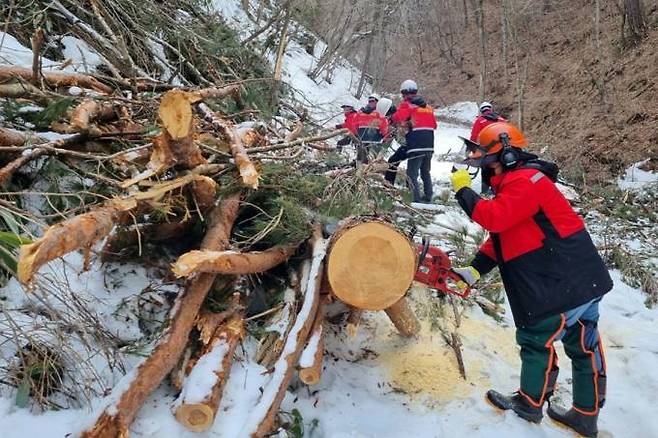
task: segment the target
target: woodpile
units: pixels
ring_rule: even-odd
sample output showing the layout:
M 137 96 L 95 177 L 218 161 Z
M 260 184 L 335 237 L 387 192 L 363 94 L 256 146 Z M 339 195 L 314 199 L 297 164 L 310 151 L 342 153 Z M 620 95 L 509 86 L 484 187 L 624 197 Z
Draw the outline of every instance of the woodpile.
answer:
M 385 310 L 402 336 L 414 336 L 418 325 L 404 298 L 416 267 L 415 249 L 406 235 L 382 215 L 393 191 L 379 183 L 383 163 L 354 169 L 347 160 L 330 166 L 323 159 L 336 150 L 326 140 L 347 133 L 343 130 L 308 133 L 309 125 L 287 109 L 271 120 L 256 120 L 257 111 L 245 107 L 241 81 L 214 86 L 206 80 L 203 88 L 170 86 L 141 76 L 143 69 L 129 54 L 101 2 L 91 2 L 92 9 L 104 31 L 100 33 L 74 15 L 62 2 L 54 1 L 53 8 L 87 40 L 110 62 L 111 77 L 40 70 L 39 54 L 45 41 L 43 31 L 32 38 L 35 57 L 32 69 L 0 65 L 0 97 L 41 104 L 49 117 L 33 130 L 0 128 L 0 151 L 7 159 L 0 162 L 0 184 L 17 192 L 26 181 L 36 180 L 44 162 L 55 161 L 98 185 L 104 192 L 74 208 L 51 215 L 63 219 L 45 228 L 41 237 L 21 247 L 15 276 L 29 290 L 37 289 L 41 267 L 76 250 L 84 253 L 84 270 L 98 254 L 105 260 L 149 256 L 181 290 L 173 301 L 163 332 L 147 356 L 115 385 L 90 427 L 80 433 L 84 437 L 126 437 L 144 402 L 168 378 L 180 392 L 171 412 L 184 427 L 199 433 L 211 428 L 217 416 L 235 354 L 250 321 L 267 315 L 278 325 L 263 336 L 255 358 L 269 370 L 269 379 L 242 429 L 242 436 L 263 437 L 277 428 L 279 407 L 295 374 L 307 385 L 316 385 L 322 377 L 326 327 L 324 304 L 337 299 L 353 308 L 349 331 L 356 331 L 363 311 Z M 284 299 L 248 314 L 255 288 L 262 287 L 270 302 L 284 289 Z M 345 219 L 334 233 L 321 232 L 327 217 Z M 63 137 L 48 141 L 38 131 L 56 132 Z

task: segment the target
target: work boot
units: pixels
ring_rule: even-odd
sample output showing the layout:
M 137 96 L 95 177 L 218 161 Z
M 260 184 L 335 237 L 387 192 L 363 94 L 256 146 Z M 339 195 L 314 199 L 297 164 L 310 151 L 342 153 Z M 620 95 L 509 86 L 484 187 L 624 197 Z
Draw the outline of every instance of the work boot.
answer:
M 598 414 L 594 415 L 585 415 L 573 409 L 574 408 L 567 410 L 561 407 L 549 404 L 547 411 L 548 416 L 555 421 L 573 430 L 583 436 L 588 437 L 597 437 L 598 431 L 597 426 Z
M 510 396 L 506 396 L 494 390 L 489 390 L 486 394 L 487 400 L 496 407 L 503 410 L 512 410 L 520 417 L 529 422 L 540 423 L 543 416 L 542 409 L 533 406 L 520 394 L 518 392 Z

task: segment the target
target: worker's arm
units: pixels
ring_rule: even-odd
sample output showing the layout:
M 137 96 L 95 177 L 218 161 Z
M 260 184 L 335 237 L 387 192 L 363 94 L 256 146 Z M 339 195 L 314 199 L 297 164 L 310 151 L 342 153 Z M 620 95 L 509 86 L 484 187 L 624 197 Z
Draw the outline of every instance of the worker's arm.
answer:
M 539 211 L 539 204 L 536 198 L 533 183 L 526 177 L 522 176 L 510 175 L 502 182 L 503 186 L 494 199 L 490 200 L 483 199 L 469 187 L 462 188 L 457 192 L 456 197 L 460 205 L 471 219 L 490 232 L 497 233 L 504 231 L 533 216 Z

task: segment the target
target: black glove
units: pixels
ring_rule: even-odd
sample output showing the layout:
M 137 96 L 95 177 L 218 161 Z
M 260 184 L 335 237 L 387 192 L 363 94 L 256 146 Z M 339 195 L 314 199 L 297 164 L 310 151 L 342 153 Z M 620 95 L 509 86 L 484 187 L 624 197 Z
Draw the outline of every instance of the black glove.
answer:
M 341 139 L 337 142 L 338 147 L 339 146 L 343 146 L 347 145 L 351 143 L 351 137 L 345 137 Z

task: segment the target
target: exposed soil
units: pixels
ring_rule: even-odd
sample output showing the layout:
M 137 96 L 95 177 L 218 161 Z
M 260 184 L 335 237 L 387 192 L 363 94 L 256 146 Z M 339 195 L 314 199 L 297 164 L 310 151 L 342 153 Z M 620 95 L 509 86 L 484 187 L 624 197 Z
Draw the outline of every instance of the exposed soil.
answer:
M 572 181 L 586 183 L 603 182 L 621 173 L 629 164 L 648 158 L 658 159 L 658 86 L 658 4 L 646 0 L 648 31 L 646 37 L 634 45 L 628 44 L 622 49 L 621 17 L 614 2 L 602 2 L 600 42 L 600 52 L 596 47 L 593 27 L 593 2 L 584 0 L 561 2 L 548 12 L 527 17 L 522 26 L 525 41 L 519 50 L 529 53 L 524 104 L 525 110 L 523 128 L 535 149 L 557 160 L 563 166 L 563 171 Z M 418 81 L 421 93 L 438 106 L 461 101 L 479 99 L 479 62 L 477 28 L 472 21 L 462 34 L 455 38 L 456 58 L 464 60 L 461 69 L 440 56 L 437 44 L 428 44 L 422 57 L 429 60 L 422 65 L 393 61 L 387 88 L 396 90 L 401 80 L 412 77 Z M 485 99 L 494 102 L 497 111 L 519 124 L 519 107 L 517 103 L 517 76 L 512 49 L 509 49 L 506 81 L 502 50 L 499 13 L 492 3 L 485 2 L 488 70 Z M 525 60 L 520 56 L 519 69 L 522 77 Z

